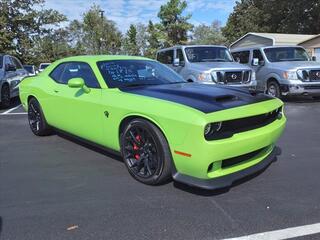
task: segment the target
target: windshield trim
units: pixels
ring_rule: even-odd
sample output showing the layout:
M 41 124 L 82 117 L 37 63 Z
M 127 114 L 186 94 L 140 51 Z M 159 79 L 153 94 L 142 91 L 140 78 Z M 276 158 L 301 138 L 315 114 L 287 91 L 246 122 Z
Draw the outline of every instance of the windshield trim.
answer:
M 234 62 L 234 60 L 232 56 L 232 55 L 227 47 L 223 46 L 187 46 L 189 47 L 185 47 L 184 50 L 186 56 L 188 61 L 191 63 L 197 63 L 214 62 L 222 62 L 220 61 L 192 61 L 190 60 L 186 51 L 186 50 L 194 48 L 210 48 L 223 49 L 228 52 L 228 53 L 230 57 L 230 61 L 222 61 L 225 62 Z

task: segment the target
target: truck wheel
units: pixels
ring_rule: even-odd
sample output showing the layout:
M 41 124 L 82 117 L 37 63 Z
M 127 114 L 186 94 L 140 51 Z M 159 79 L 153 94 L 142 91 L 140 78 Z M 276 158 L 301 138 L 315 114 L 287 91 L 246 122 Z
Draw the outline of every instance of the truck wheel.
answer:
M 8 108 L 10 105 L 11 100 L 10 95 L 10 89 L 8 85 L 6 84 L 4 85 L 3 86 L 1 90 L 1 107 L 6 108 Z
M 275 81 L 269 81 L 267 87 L 267 94 L 273 97 L 275 97 L 280 98 L 281 96 L 281 92 L 279 84 Z

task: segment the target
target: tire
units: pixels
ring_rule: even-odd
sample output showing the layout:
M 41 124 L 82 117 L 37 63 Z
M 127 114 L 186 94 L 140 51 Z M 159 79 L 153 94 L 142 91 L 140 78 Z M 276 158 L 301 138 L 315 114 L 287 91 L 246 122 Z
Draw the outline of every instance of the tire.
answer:
M 172 163 L 172 159 L 168 144 L 162 132 L 153 124 L 146 120 L 137 118 L 131 121 L 125 128 L 120 137 L 121 152 L 126 166 L 133 178 L 145 184 L 152 185 L 158 185 L 167 182 L 171 177 Z
M 52 131 L 51 127 L 48 125 L 39 102 L 34 98 L 32 98 L 28 103 L 28 119 L 30 128 L 33 133 L 38 136 L 46 136 L 51 135 Z
M 5 83 L 2 87 L 1 92 L 1 106 L 2 108 L 6 108 L 10 107 L 11 101 L 10 93 L 10 89 L 8 85 L 6 84 Z
M 269 81 L 267 87 L 267 94 L 273 97 L 275 97 L 280 98 L 281 96 L 281 92 L 279 84 L 275 81 Z

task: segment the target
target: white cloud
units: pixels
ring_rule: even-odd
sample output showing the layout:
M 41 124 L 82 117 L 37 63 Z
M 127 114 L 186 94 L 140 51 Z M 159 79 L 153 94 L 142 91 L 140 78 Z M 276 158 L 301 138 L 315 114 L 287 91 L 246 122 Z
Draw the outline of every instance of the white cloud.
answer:
M 124 33 L 132 23 L 135 24 L 139 22 L 146 22 L 149 20 L 158 21 L 157 14 L 160 8 L 160 6 L 167 2 L 167 0 L 96 0 L 92 1 L 76 0 L 47 0 L 45 4 L 46 7 L 55 9 L 61 12 L 67 16 L 69 20 L 80 19 L 84 12 L 85 12 L 94 4 L 100 5 L 105 11 L 105 16 L 109 19 L 115 21 L 119 29 Z M 211 0 L 187 0 L 188 4 L 187 12 L 192 13 L 196 11 L 220 10 L 221 11 L 231 12 L 234 4 L 236 0 L 219 0 L 215 1 Z M 201 21 L 196 19 L 192 19 L 191 22 L 199 24 L 203 22 L 207 23 L 211 21 Z

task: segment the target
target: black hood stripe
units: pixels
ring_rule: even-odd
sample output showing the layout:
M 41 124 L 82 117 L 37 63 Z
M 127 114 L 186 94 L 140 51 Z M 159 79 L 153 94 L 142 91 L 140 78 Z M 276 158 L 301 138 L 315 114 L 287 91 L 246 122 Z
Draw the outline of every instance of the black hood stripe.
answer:
M 219 86 L 211 84 L 187 83 L 183 83 L 181 84 L 172 84 L 148 86 L 131 87 L 121 88 L 120 90 L 124 92 L 145 96 L 161 99 L 185 105 L 193 108 L 205 113 L 209 113 L 255 103 L 272 99 L 272 97 L 262 94 L 251 94 L 249 91 L 231 87 Z

